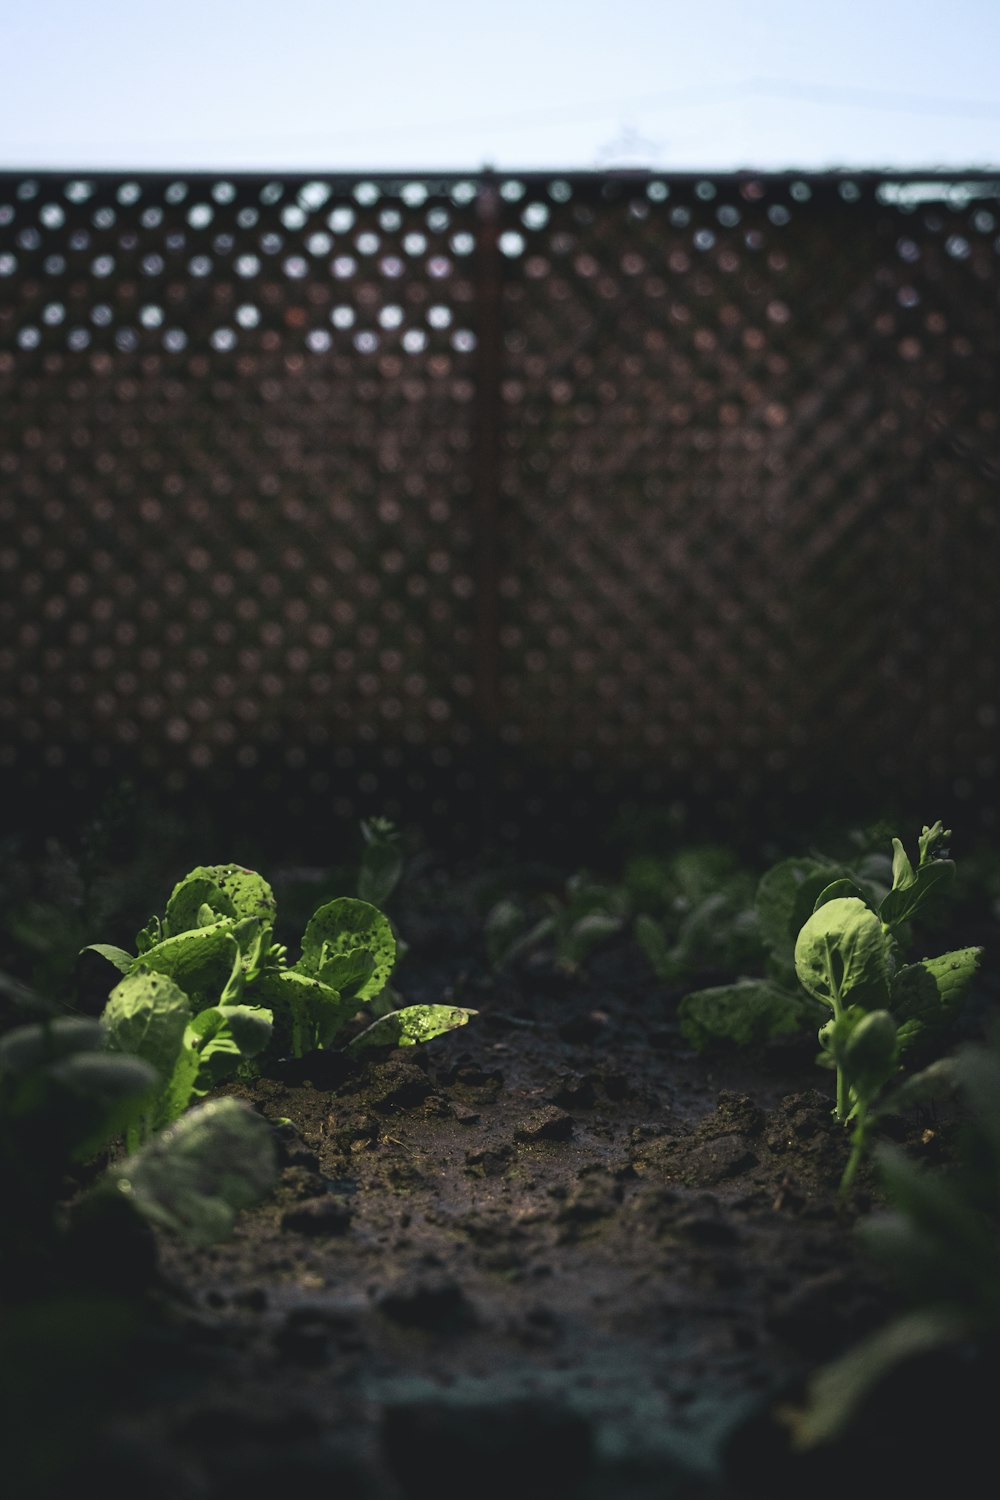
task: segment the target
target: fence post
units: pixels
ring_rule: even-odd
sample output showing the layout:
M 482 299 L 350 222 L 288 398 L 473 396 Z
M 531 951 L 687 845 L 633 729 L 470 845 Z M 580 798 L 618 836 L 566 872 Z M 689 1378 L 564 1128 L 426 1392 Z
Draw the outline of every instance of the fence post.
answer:
M 499 244 L 500 200 L 494 173 L 486 171 L 480 178 L 476 204 L 477 325 L 478 353 L 474 443 L 476 618 L 476 704 L 482 745 L 488 757 L 495 751 L 500 719 L 499 666 L 499 615 L 500 551 L 499 520 L 500 395 L 502 348 L 501 294 L 502 284 Z

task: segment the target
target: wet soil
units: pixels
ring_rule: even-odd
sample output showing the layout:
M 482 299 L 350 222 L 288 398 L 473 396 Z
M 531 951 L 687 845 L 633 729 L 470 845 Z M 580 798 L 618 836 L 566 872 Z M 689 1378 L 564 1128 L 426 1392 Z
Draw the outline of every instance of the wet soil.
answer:
M 232 1240 L 204 1251 L 161 1238 L 158 1320 L 109 1379 L 100 1414 L 74 1435 L 69 1471 L 108 1495 L 235 1500 L 319 1493 L 346 1500 L 516 1496 L 516 1500 L 721 1500 L 795 1492 L 798 1480 L 783 1475 L 767 1413 L 777 1396 L 884 1320 L 894 1300 L 859 1254 L 854 1223 L 878 1195 L 865 1172 L 847 1212 L 834 1199 L 847 1148 L 812 1041 L 707 1059 L 690 1051 L 676 1028 L 676 996 L 655 986 L 638 952 L 625 943 L 596 956 L 585 975 L 563 976 L 546 964 L 500 979 L 488 972 L 474 937 L 419 932 L 399 980 L 409 1002 L 448 999 L 479 1009 L 471 1024 L 430 1044 L 363 1061 L 320 1053 L 269 1078 L 230 1086 L 277 1124 L 283 1168 L 275 1197 L 241 1219 Z M 933 1162 L 947 1133 L 918 1118 L 901 1128 L 909 1149 Z

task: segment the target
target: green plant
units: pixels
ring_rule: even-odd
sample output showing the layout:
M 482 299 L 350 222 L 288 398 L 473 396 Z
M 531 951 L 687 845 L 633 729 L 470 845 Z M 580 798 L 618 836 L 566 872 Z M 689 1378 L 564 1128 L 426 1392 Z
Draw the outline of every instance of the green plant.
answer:
M 721 969 L 736 972 L 757 962 L 762 952 L 756 911 L 753 902 L 753 879 L 727 851 L 709 845 L 681 851 L 667 861 L 633 860 L 626 869 L 625 885 L 638 909 L 634 927 L 636 937 L 658 979 L 670 984 L 687 981 L 703 972 Z
M 837 1074 L 835 1117 L 843 1123 L 853 1122 L 852 1149 L 840 1188 L 848 1193 L 869 1138 L 875 1102 L 905 1058 L 938 1041 L 956 1014 L 977 967 L 982 949 L 966 948 L 908 965 L 900 965 L 901 947 L 909 938 L 908 926 L 932 893 L 952 879 L 954 867 L 941 845 L 950 835 L 939 822 L 921 831 L 917 866 L 912 865 L 899 839 L 893 839 L 892 885 L 876 905 L 862 885 L 845 875 L 836 879 L 817 894 L 812 912 L 799 930 L 794 949 L 795 973 L 806 992 L 833 1013 L 819 1030 L 820 1060 Z
M 485 933 L 489 958 L 495 968 L 501 968 L 546 947 L 553 949 L 556 969 L 568 974 L 576 974 L 596 949 L 623 928 L 628 912 L 628 900 L 624 889 L 595 881 L 582 871 L 568 879 L 561 894 L 548 894 L 544 897 L 545 913 L 533 924 L 523 904 L 510 898 L 502 899 L 492 907 L 486 918 Z
M 404 860 L 396 827 L 388 818 L 375 817 L 361 822 L 361 831 L 364 842 L 357 884 L 357 897 L 377 907 L 383 907 L 395 890 L 403 874 Z
M 799 1452 L 822 1447 L 845 1432 L 879 1385 L 901 1364 L 930 1352 L 967 1343 L 980 1357 L 1000 1336 L 1000 1262 L 997 1255 L 997 1236 L 1000 1231 L 1000 1047 L 968 1046 L 936 1070 L 933 1094 L 955 1088 L 967 1106 L 968 1124 L 959 1139 L 959 1162 L 951 1173 L 928 1171 L 912 1163 L 900 1149 L 882 1144 L 874 1153 L 890 1207 L 861 1226 L 862 1242 L 898 1283 L 912 1307 L 813 1376 L 801 1404 L 784 1406 L 778 1413 Z M 917 1092 L 906 1083 L 890 1107 L 899 1109 L 913 1103 Z M 925 1084 L 923 1098 L 933 1096 Z
M 105 945 L 90 945 L 136 984 L 117 988 L 109 1002 L 109 1026 L 132 1050 L 155 1052 L 163 1079 L 165 1119 L 177 1116 L 179 1099 L 194 1096 L 251 1057 L 264 1062 L 286 1055 L 301 1057 L 309 1050 L 328 1047 L 343 1036 L 362 1006 L 382 995 L 396 959 L 396 941 L 387 917 L 371 903 L 355 898 L 338 898 L 319 907 L 306 925 L 297 962 L 288 964 L 286 948 L 273 940 L 276 903 L 271 888 L 258 873 L 232 864 L 196 867 L 174 887 L 162 919 L 154 917 L 138 935 L 136 955 Z M 417 1005 L 387 1012 L 347 1045 L 358 1048 L 380 1044 L 409 1045 L 466 1023 L 473 1011 L 450 1005 Z M 150 982 L 152 976 L 164 976 L 171 985 Z
M 763 968 L 763 974 L 742 976 L 732 982 L 689 992 L 681 1000 L 678 1012 L 683 1036 L 700 1051 L 718 1043 L 759 1044 L 804 1032 L 814 1014 L 814 1005 L 798 983 L 794 961 L 795 941 L 821 894 L 839 880 L 848 879 L 875 904 L 890 890 L 891 878 L 890 860 L 880 852 L 864 847 L 847 863 L 811 855 L 790 857 L 779 862 L 762 875 L 753 894 L 752 912 L 747 911 L 745 895 L 742 917 L 736 904 L 741 892 L 729 885 L 730 911 L 721 910 L 718 933 L 709 921 L 701 938 L 701 948 L 716 953 L 716 966 L 730 966 L 738 975 L 744 963 Z M 654 934 L 637 924 L 637 935 L 663 978 L 679 973 L 677 959 L 684 956 L 684 947 L 655 963 Z M 756 950 L 735 951 L 732 936 L 741 932 L 754 938 Z
M 167 1133 L 106 1171 L 79 1203 L 73 1222 L 65 1205 L 67 1173 L 91 1164 L 120 1133 L 129 1133 L 146 1112 L 159 1084 L 156 1068 L 143 1058 L 108 1050 L 104 1025 L 92 1019 L 57 1017 L 15 1028 L 0 1037 L 0 1158 L 7 1195 L 0 1245 L 1 1259 L 17 1265 L 44 1263 L 58 1255 L 72 1223 L 97 1221 L 126 1199 L 141 1218 L 167 1224 L 192 1238 L 204 1241 L 227 1232 L 234 1211 L 265 1195 L 276 1179 L 275 1149 L 268 1123 L 235 1100 L 217 1101 L 187 1115 L 183 1129 Z M 220 1162 L 230 1164 L 220 1176 Z

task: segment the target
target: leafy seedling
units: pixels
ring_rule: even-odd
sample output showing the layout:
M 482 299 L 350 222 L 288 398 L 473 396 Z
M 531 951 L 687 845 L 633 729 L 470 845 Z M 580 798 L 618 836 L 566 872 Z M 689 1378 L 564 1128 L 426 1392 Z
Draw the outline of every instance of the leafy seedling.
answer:
M 178 1118 L 190 1105 L 235 1071 L 242 1061 L 261 1055 L 269 1046 L 272 1029 L 271 1011 L 259 1006 L 219 1004 L 193 1013 L 190 1000 L 178 984 L 162 973 L 145 970 L 140 962 L 112 991 L 102 1016 L 110 1051 L 138 1056 L 154 1070 L 158 1081 L 141 1113 L 127 1125 L 126 1144 L 131 1151 Z
M 841 1186 L 842 1195 L 850 1189 L 869 1136 L 873 1106 L 907 1054 L 938 1042 L 956 1015 L 978 965 L 981 948 L 967 948 L 900 968 L 899 953 L 907 925 L 930 897 L 950 880 L 954 867 L 940 847 L 949 835 L 939 822 L 921 831 L 917 868 L 912 865 L 898 839 L 893 840 L 892 886 L 874 907 L 861 885 L 841 875 L 817 894 L 813 911 L 799 930 L 794 949 L 795 972 L 804 990 L 833 1014 L 819 1030 L 820 1061 L 835 1070 L 837 1077 L 835 1116 L 843 1123 L 854 1122 L 852 1149 Z
M 553 950 L 555 967 L 562 973 L 577 974 L 599 947 L 623 929 L 628 913 L 628 897 L 622 888 L 598 883 L 581 871 L 567 881 L 562 893 L 545 895 L 546 914 L 533 923 L 521 904 L 508 898 L 497 902 L 486 916 L 485 931 L 487 950 L 494 968 L 505 967 L 541 950 Z
M 648 908 L 639 911 L 634 924 L 635 936 L 659 981 L 669 984 L 684 982 L 709 971 L 723 969 L 737 973 L 755 964 L 761 956 L 758 918 L 752 902 L 753 880 L 726 851 L 709 846 L 680 852 L 659 871 L 659 888 L 654 880 L 658 865 L 650 860 L 634 862 L 626 872 L 626 887 Z M 647 907 L 654 903 L 661 908 L 657 916 Z
M 867 1249 L 897 1282 L 912 1307 L 813 1376 L 800 1405 L 784 1407 L 779 1413 L 797 1451 L 817 1449 L 843 1435 L 871 1398 L 875 1388 L 903 1364 L 944 1347 L 961 1345 L 980 1354 L 1000 1337 L 1000 1263 L 997 1256 L 997 1231 L 1000 1224 L 1000 1048 L 970 1045 L 950 1060 L 946 1075 L 939 1068 L 937 1085 L 955 1088 L 965 1103 L 970 1121 L 960 1141 L 960 1162 L 953 1173 L 933 1172 L 912 1163 L 898 1147 L 878 1146 L 875 1153 L 890 1209 L 874 1216 L 861 1229 Z
M 104 1027 L 92 1019 L 61 1017 L 13 1028 L 0 1039 L 0 1167 L 8 1196 L 0 1244 L 6 1254 L 17 1258 L 34 1245 L 42 1255 L 58 1230 L 57 1211 L 64 1175 L 76 1164 L 89 1160 L 140 1115 L 157 1075 L 148 1064 L 136 1058 L 110 1055 L 105 1049 Z
M 319 906 L 305 927 L 299 959 L 289 964 L 287 949 L 273 940 L 276 905 L 272 890 L 259 874 L 237 865 L 198 866 L 174 887 L 162 919 L 154 916 L 138 936 L 135 955 L 102 944 L 90 947 L 122 972 L 129 984 L 109 1001 L 115 1034 L 122 1033 L 122 1045 L 138 1051 L 139 1042 L 158 1057 L 164 1088 L 150 1128 L 158 1129 L 233 1068 L 294 1056 L 341 1042 L 361 1008 L 381 1001 L 396 960 L 397 943 L 389 920 L 375 905 L 361 898 L 342 897 Z M 408 1024 L 414 1038 L 424 1030 L 423 1007 L 385 1010 L 390 1017 L 417 1011 Z M 474 1012 L 458 1007 L 445 1007 L 453 1026 L 464 1024 Z M 385 886 L 391 871 L 380 855 L 370 874 Z M 390 843 L 389 826 L 382 823 L 372 841 Z M 173 986 L 151 985 L 153 975 L 161 976 Z M 174 1059 L 165 1063 L 161 1048 Z
M 230 1235 L 236 1213 L 257 1203 L 271 1192 L 279 1176 L 277 1149 L 271 1125 L 243 1101 L 223 1097 L 200 1104 L 110 1170 L 96 1193 L 103 1199 L 112 1194 L 125 1199 L 142 1218 L 198 1246 L 212 1243 Z

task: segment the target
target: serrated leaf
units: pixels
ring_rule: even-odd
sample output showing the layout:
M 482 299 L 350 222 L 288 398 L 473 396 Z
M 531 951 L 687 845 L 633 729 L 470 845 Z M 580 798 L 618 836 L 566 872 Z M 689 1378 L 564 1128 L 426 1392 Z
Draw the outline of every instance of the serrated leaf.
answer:
M 859 1004 L 868 1009 L 883 1008 L 888 998 L 888 972 L 886 948 L 880 921 L 858 897 L 833 899 L 821 907 L 805 923 L 797 938 L 794 957 L 797 977 L 807 992 L 833 1009 L 847 1003 Z
M 396 954 L 396 943 L 390 924 L 384 914 L 369 903 L 353 898 L 338 898 L 319 908 L 308 923 L 302 941 L 302 956 L 294 967 L 300 973 L 318 977 L 327 959 L 361 949 L 372 954 L 374 961 L 373 973 L 357 992 L 356 999 L 365 1000 L 379 993 L 384 987 L 392 971 Z
M 681 1000 L 678 1010 L 683 1037 L 699 1051 L 715 1043 L 730 1042 L 740 1046 L 755 1045 L 800 1031 L 811 1016 L 811 1008 L 801 995 L 790 993 L 764 980 L 743 980 L 730 985 L 712 987 L 690 993 Z
M 376 1021 L 349 1044 L 350 1049 L 359 1051 L 373 1046 L 388 1046 L 397 1047 L 421 1044 L 435 1037 L 465 1024 L 476 1011 L 460 1007 L 439 1004 L 435 1005 L 415 1005 L 391 1012 Z
M 277 1151 L 270 1124 L 241 1101 L 225 1098 L 206 1102 L 187 1113 L 110 1173 L 110 1181 L 144 1217 L 197 1245 L 211 1244 L 231 1233 L 236 1213 L 259 1202 L 273 1189 L 278 1177 Z

